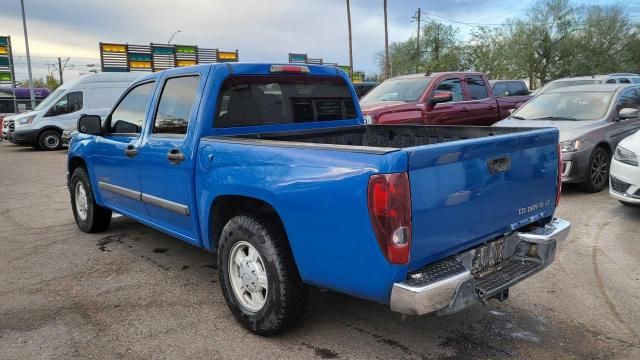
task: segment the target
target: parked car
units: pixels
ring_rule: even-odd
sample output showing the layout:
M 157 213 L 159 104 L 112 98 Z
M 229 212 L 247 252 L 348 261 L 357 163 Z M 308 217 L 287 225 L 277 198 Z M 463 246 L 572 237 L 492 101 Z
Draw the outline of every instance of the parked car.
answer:
M 630 206 L 640 207 L 640 169 L 639 165 L 640 143 L 640 131 L 624 139 L 619 143 L 614 153 L 610 173 L 610 196 L 620 201 L 623 205 Z
M 508 116 L 510 111 L 516 107 L 512 101 L 494 97 L 488 82 L 482 73 L 466 72 L 444 72 L 440 73 L 416 74 L 391 78 L 383 82 L 361 99 L 360 103 L 367 122 L 374 124 L 409 124 L 448 125 L 490 125 Z
M 591 192 L 597 192 L 607 187 L 610 164 L 613 151 L 622 139 L 640 129 L 640 85 L 603 84 L 601 85 L 586 85 L 557 88 L 535 97 L 513 113 L 509 118 L 495 124 L 495 126 L 518 127 L 555 127 L 559 129 L 563 155 L 563 181 L 570 183 L 581 183 L 584 190 Z
M 503 104 L 504 103 L 510 102 L 514 109 L 519 107 L 531 98 L 530 92 L 525 82 L 521 80 L 490 80 L 489 82 L 492 88 L 492 91 L 495 97 L 501 99 Z
M 293 325 L 303 314 L 307 298 L 307 285 L 325 288 L 390 305 L 391 310 L 406 314 L 452 313 L 490 298 L 506 299 L 509 287 L 542 270 L 553 261 L 557 241 L 564 239 L 571 225 L 553 217 L 558 200 L 560 168 L 557 129 L 408 126 L 365 126 L 356 97 L 347 75 L 327 66 L 226 63 L 177 68 L 147 75 L 129 87 L 103 122 L 98 116 L 81 116 L 68 156 L 68 181 L 74 217 L 81 231 L 98 233 L 107 227 L 114 211 L 217 254 L 219 281 L 226 301 L 236 319 L 250 331 L 268 336 Z
M 359 99 L 366 95 L 369 92 L 379 84 L 378 82 L 364 82 L 360 83 L 354 83 L 353 86 L 355 90 L 356 94 Z
M 17 115 L 9 115 L 5 117 L 4 118 L 2 122 L 2 138 L 5 140 L 9 140 L 11 134 L 14 130 L 15 124 L 14 126 L 14 121 Z
M 564 78 L 552 81 L 547 84 L 536 92 L 536 96 L 546 92 L 550 90 L 562 87 L 595 84 L 640 84 L 640 75 L 631 73 L 612 73 L 614 74 L 602 75 L 584 76 Z
M 102 73 L 86 75 L 62 85 L 32 111 L 21 114 L 15 119 L 15 129 L 10 140 L 14 143 L 21 145 L 30 145 L 43 150 L 57 150 L 63 145 L 61 137 L 63 131 L 68 128 L 76 126 L 78 118 L 84 113 L 90 113 L 98 115 L 105 115 L 113 105 L 122 92 L 135 80 L 141 76 L 141 73 Z

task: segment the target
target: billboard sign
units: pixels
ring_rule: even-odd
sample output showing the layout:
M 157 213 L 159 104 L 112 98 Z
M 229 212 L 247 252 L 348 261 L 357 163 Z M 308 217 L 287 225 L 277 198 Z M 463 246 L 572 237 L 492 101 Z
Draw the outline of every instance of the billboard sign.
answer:
M 289 53 L 289 63 L 306 63 L 307 61 L 307 54 L 295 53 Z
M 237 50 L 233 52 L 221 51 L 217 49 L 212 49 L 200 48 L 195 45 L 180 45 L 151 43 L 148 45 L 143 45 L 108 43 L 99 43 L 102 72 L 152 71 L 159 71 L 171 68 L 178 67 L 188 66 L 207 63 L 230 62 L 237 62 L 239 57 Z
M 11 45 L 11 41 L 9 36 L 0 36 L 0 86 L 5 86 L 9 85 L 15 88 L 15 72 L 12 52 Z

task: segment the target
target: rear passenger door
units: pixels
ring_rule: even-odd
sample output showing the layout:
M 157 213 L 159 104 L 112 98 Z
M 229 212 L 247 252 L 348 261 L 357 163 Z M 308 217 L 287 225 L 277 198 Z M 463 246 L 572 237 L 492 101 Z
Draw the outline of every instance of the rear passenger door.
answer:
M 499 117 L 497 103 L 495 99 L 490 96 L 483 77 L 476 75 L 469 75 L 464 77 L 468 95 L 468 99 L 463 106 L 467 111 L 468 125 L 490 125 L 497 121 Z
M 195 200 L 193 179 L 190 175 L 194 173 L 195 145 L 197 139 L 196 122 L 198 107 L 206 74 L 192 72 L 164 78 L 159 98 L 146 131 L 146 136 L 140 151 L 140 177 L 142 193 L 142 200 L 154 222 L 180 238 L 196 244 L 198 239 L 197 234 Z

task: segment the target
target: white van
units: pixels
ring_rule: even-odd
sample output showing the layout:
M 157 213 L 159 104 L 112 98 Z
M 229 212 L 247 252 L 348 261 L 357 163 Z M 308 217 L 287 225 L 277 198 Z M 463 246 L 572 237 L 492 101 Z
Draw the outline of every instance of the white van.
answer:
M 21 114 L 15 118 L 15 129 L 10 135 L 9 140 L 15 144 L 30 145 L 43 150 L 56 150 L 62 146 L 61 134 L 66 129 L 76 127 L 77 121 L 82 114 L 93 114 L 105 117 L 119 97 L 130 84 L 145 73 L 131 73 L 101 73 L 86 75 L 62 85 L 52 93 L 32 111 Z

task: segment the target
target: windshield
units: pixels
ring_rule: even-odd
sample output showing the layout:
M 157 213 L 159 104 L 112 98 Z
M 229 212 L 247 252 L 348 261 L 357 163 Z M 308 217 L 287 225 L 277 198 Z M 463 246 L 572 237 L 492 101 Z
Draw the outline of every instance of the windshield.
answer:
M 577 121 L 602 119 L 605 115 L 613 97 L 613 93 L 607 92 L 562 92 L 560 93 L 543 94 L 535 97 L 513 113 L 512 118 L 524 120 L 572 120 Z
M 49 106 L 49 104 L 56 100 L 59 96 L 60 95 L 66 91 L 66 89 L 60 88 L 59 88 L 49 95 L 38 105 L 36 107 L 33 111 L 37 111 L 42 110 Z
M 598 84 L 602 83 L 602 80 L 592 79 L 586 79 L 582 80 L 572 80 L 560 81 L 552 82 L 543 87 L 538 93 L 539 94 L 546 92 L 550 90 L 559 88 L 563 87 L 583 85 Z
M 419 78 L 410 78 L 390 79 L 385 81 L 372 90 L 365 96 L 362 98 L 361 103 L 363 104 L 382 101 L 402 101 L 406 102 L 417 101 L 427 86 L 431 79 L 428 77 L 423 77 Z

